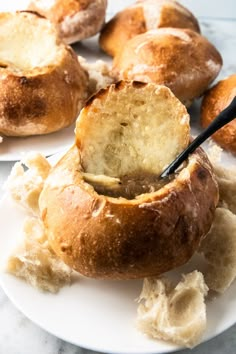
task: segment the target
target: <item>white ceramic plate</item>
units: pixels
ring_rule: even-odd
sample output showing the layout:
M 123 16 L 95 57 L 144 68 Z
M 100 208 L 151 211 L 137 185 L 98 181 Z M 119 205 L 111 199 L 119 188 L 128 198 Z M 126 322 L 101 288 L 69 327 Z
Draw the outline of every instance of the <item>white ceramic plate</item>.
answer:
M 13 202 L 6 194 L 0 203 L 0 227 L 2 231 L 0 235 L 0 261 L 1 265 L 0 278 L 0 284 L 9 298 L 22 313 L 45 330 L 64 340 L 82 347 L 102 352 L 111 353 L 141 354 L 146 353 L 168 353 L 180 348 L 164 342 L 149 339 L 136 330 L 135 323 L 137 304 L 135 300 L 139 296 L 143 281 L 99 281 L 76 276 L 72 285 L 65 287 L 56 295 L 40 292 L 24 282 L 4 272 L 3 264 L 7 256 L 15 246 L 16 240 L 20 237 L 23 223 L 26 216 L 25 212 Z M 233 325 L 236 321 L 236 281 L 225 294 L 207 302 L 207 316 L 208 320 L 207 329 L 203 341 L 210 339 Z M 194 259 L 190 264 L 179 269 L 177 273 L 182 274 L 193 270 L 197 267 L 200 271 L 202 267 L 198 259 Z M 54 163 L 61 154 L 49 159 Z
M 6 137 L 3 138 L 3 141 L 0 145 L 0 161 L 14 161 L 22 159 L 24 155 L 32 151 L 40 151 L 43 155 L 48 156 L 63 150 L 68 146 L 72 145 L 74 138 L 74 125 L 70 127 L 62 130 L 58 132 L 46 135 L 38 136 L 33 136 L 24 138 Z

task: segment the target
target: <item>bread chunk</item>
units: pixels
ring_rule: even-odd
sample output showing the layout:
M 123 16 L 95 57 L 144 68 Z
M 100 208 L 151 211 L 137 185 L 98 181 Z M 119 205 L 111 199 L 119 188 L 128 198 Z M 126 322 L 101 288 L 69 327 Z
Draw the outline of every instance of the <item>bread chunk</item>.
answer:
M 39 211 L 38 202 L 39 196 L 43 188 L 44 182 L 50 172 L 51 166 L 46 158 L 39 153 L 29 153 L 22 162 L 18 162 L 14 165 L 6 183 L 5 187 L 10 193 L 13 199 L 30 213 L 38 215 Z M 25 171 L 24 165 L 27 169 Z
M 236 215 L 224 208 L 217 208 L 216 211 L 212 227 L 206 238 L 202 242 L 199 250 L 204 256 L 208 264 L 208 267 L 205 274 L 206 282 L 209 288 L 222 294 L 229 287 L 236 277 Z
M 206 311 L 205 298 L 208 292 L 208 288 L 204 281 L 203 275 L 197 271 L 184 275 L 182 280 L 176 286 L 166 278 L 160 279 L 144 279 L 143 288 L 139 300 L 140 303 L 138 308 L 137 325 L 138 329 L 152 338 L 161 339 L 173 342 L 179 345 L 191 348 L 198 344 L 206 328 Z
M 6 269 L 6 271 L 18 277 L 23 279 L 33 286 L 41 290 L 55 293 L 62 287 L 68 284 L 70 284 L 72 271 L 68 266 L 57 257 L 49 245 L 45 234 L 43 225 L 39 218 L 34 218 L 27 218 L 24 224 L 24 238 L 22 243 L 16 248 L 8 259 Z

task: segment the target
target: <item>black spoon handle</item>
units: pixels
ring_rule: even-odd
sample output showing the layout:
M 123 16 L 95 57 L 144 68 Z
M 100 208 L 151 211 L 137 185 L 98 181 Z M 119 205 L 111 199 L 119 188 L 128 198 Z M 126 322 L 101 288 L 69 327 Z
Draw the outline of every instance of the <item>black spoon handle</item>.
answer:
M 186 159 L 190 153 L 191 153 L 198 147 L 208 138 L 218 130 L 228 123 L 232 121 L 236 116 L 236 98 L 235 96 L 230 105 L 221 112 L 203 132 L 193 140 L 193 142 L 179 155 L 177 157 L 162 173 L 160 177 L 160 178 L 164 178 L 171 174 L 175 172 L 175 171 Z

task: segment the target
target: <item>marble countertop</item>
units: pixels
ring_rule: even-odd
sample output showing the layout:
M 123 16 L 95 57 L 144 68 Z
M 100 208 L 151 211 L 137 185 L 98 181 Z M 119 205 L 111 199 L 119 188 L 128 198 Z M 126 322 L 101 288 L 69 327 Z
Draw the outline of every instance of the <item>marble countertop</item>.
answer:
M 84 353 L 88 354 L 93 352 L 80 348 L 62 341 L 44 331 L 30 321 L 15 308 L 8 299 L 0 287 L 0 354 L 80 354 Z M 228 75 L 236 72 L 235 52 L 236 44 L 236 21 L 230 20 L 205 19 L 201 22 L 203 34 L 208 37 L 222 53 L 224 62 L 224 66 L 219 77 L 220 79 Z M 192 350 L 185 350 L 177 352 L 180 354 L 186 354 L 191 352 L 191 354 L 235 354 L 236 350 L 236 325 L 210 341 L 200 345 Z M 12 162 L 0 162 L 0 187 L 8 175 L 13 164 Z M 1 190 L 0 197 L 4 193 Z

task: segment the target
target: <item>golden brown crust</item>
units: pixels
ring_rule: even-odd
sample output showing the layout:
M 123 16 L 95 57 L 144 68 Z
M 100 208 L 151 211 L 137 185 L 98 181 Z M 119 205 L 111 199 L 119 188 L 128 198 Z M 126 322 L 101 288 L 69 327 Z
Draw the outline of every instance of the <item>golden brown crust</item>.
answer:
M 148 30 L 165 27 L 188 28 L 200 33 L 198 21 L 193 15 L 193 14 L 180 4 L 175 1 L 165 0 L 144 0 L 138 1 L 133 5 L 127 7 L 123 10 L 117 13 L 104 27 L 101 32 L 99 43 L 102 49 L 109 55 L 114 56 L 125 46 L 127 41 L 135 36 L 145 32 Z
M 2 64 L 0 70 L 0 133 L 9 136 L 22 136 L 51 133 L 68 126 L 74 122 L 77 117 L 86 97 L 87 83 L 87 75 L 81 67 L 73 50 L 59 41 L 56 44 L 58 52 L 56 62 L 38 67 L 20 68 L 15 62 L 8 65 Z M 30 22 L 32 17 L 35 23 L 35 27 L 40 26 L 44 30 L 42 22 L 50 22 L 29 13 L 17 13 L 8 16 L 21 16 L 24 23 L 24 15 Z M 56 36 L 53 26 L 49 35 Z M 4 23 L 4 14 L 1 17 L 1 23 Z
M 48 180 L 40 197 L 40 208 L 42 217 L 50 243 L 56 253 L 72 268 L 89 277 L 100 278 L 125 279 L 140 278 L 148 276 L 155 276 L 179 266 L 188 261 L 198 246 L 200 241 L 210 228 L 218 198 L 218 190 L 210 164 L 204 152 L 199 148 L 189 159 L 188 164 L 175 179 L 157 192 L 146 194 L 136 200 L 129 200 L 122 198 L 112 198 L 97 194 L 90 185 L 84 182 L 79 171 L 80 162 L 79 151 L 75 145 L 59 162 L 54 168 Z
M 32 0 L 29 5 L 28 9 L 36 11 L 50 20 L 58 27 L 61 37 L 68 43 L 72 43 L 94 35 L 100 30 L 104 22 L 107 4 L 107 0 L 55 0 L 47 3 L 45 0 Z
M 203 127 L 207 127 L 219 113 L 225 109 L 231 102 L 236 95 L 236 74 L 234 74 L 224 80 L 220 81 L 212 88 L 207 92 L 203 100 L 201 110 L 201 123 Z M 217 143 L 225 149 L 236 155 L 236 120 L 234 120 L 216 132 L 212 137 Z
M 154 82 L 158 84 L 163 84 L 170 88 L 173 92 L 184 104 L 189 105 L 193 99 L 201 95 L 218 74 L 222 65 L 222 58 L 216 49 L 207 39 L 195 32 L 187 29 L 161 28 L 141 34 L 131 39 L 120 53 L 114 58 L 113 65 L 113 72 L 116 77 L 127 80 L 135 80 L 147 82 Z

